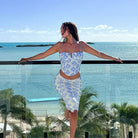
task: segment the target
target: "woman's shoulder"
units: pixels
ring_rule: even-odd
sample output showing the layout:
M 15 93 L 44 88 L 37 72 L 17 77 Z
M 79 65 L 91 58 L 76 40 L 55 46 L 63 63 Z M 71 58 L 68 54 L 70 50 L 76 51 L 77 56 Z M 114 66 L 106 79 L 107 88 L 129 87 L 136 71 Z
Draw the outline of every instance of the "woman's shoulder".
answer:
M 83 41 L 79 41 L 79 43 L 83 50 L 84 52 L 84 50 L 87 45 L 87 43 Z
M 81 43 L 82 45 L 87 44 L 87 43 L 83 41 L 79 41 L 80 45 Z
M 58 52 L 62 44 L 62 42 L 58 41 L 60 42 L 55 43 L 52 47 L 52 49 L 56 49 Z
M 54 46 L 57 47 L 59 47 L 63 42 L 58 41 Z

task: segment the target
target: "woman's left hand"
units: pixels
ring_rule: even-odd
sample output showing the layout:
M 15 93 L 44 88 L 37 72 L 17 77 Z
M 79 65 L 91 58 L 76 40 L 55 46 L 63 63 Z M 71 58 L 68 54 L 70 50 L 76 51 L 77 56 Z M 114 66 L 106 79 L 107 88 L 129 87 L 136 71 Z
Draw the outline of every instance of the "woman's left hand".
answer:
M 116 60 L 114 61 L 117 61 L 121 63 L 123 63 L 123 61 L 119 58 L 118 57 L 114 59 Z

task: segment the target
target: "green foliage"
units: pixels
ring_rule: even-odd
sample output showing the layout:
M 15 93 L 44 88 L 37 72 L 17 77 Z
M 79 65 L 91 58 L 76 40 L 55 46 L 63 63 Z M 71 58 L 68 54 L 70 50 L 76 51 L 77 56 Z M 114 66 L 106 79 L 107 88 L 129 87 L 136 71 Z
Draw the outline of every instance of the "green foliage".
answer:
M 30 134 L 31 138 L 44 138 L 44 129 L 46 129 L 42 126 L 35 126 L 37 127 L 33 127 L 30 132 Z
M 65 133 L 63 132 L 69 131 L 69 127 L 68 126 L 65 122 L 68 120 L 64 118 L 62 120 L 54 116 L 47 116 L 45 117 L 46 127 L 46 131 L 52 131 L 56 129 L 56 126 L 60 127 L 62 132 Z M 54 123 L 54 127 L 53 125 Z
M 102 103 L 93 101 L 92 98 L 97 96 L 96 92 L 90 87 L 86 87 L 83 91 L 82 89 L 82 94 L 80 98 L 80 102 L 78 114 L 78 120 L 76 133 L 75 137 L 77 138 L 77 135 L 83 136 L 84 132 L 89 132 L 89 134 L 94 135 L 100 135 L 101 138 L 105 136 L 106 132 L 106 120 L 108 120 L 108 116 L 109 116 L 106 109 L 104 104 Z
M 109 116 L 110 116 L 106 109 L 104 104 L 99 102 L 96 102 L 92 100 L 92 97 L 96 97 L 97 95 L 95 91 L 90 87 L 86 87 L 86 88 L 82 90 L 82 95 L 81 93 L 79 108 L 78 115 L 77 130 L 76 128 L 75 138 L 84 138 L 84 136 L 85 132 L 89 132 L 89 134 L 94 135 L 98 135 L 99 133 L 100 138 L 105 137 L 106 131 L 106 126 L 107 122 L 105 121 L 109 120 Z M 63 111 L 64 109 L 65 111 L 65 104 L 63 100 L 60 103 Z
M 110 137 L 113 138 L 119 138 L 120 137 L 119 134 L 120 133 L 119 129 L 112 128 L 111 130 L 110 128 Z
M 26 107 L 26 100 L 23 96 L 19 95 L 14 95 L 14 93 L 12 89 L 4 89 L 6 90 L 1 90 L 0 93 L 0 112 L 4 120 L 4 136 L 6 133 L 6 127 L 8 122 L 7 121 L 8 115 L 13 118 L 19 120 L 28 124 L 33 125 L 33 122 L 36 122 L 36 118 L 31 111 L 31 110 Z M 21 129 L 19 129 L 19 127 L 11 123 L 8 124 L 11 125 L 13 129 L 16 133 L 16 134 L 21 136 L 22 134 Z M 14 129 L 15 128 L 17 129 Z
M 122 103 L 124 104 L 119 105 L 115 103 L 111 105 L 112 110 L 113 110 L 114 115 L 114 119 L 113 122 L 117 121 L 120 122 L 121 126 L 123 129 L 123 134 L 124 132 L 124 124 L 126 127 L 126 131 L 126 135 L 128 135 L 128 131 L 127 130 L 129 130 L 129 127 L 131 126 L 133 127 L 134 135 L 135 138 L 136 124 L 138 124 L 138 107 L 134 105 L 129 105 L 126 103 Z
M 1 114 L 8 114 L 8 113 L 10 109 L 10 100 L 13 95 L 13 93 L 14 93 L 12 89 L 3 89 L 5 90 L 0 90 L 0 110 Z
M 13 123 L 8 123 L 11 127 L 13 131 L 14 132 L 19 136 L 21 137 L 22 135 L 22 129 L 18 126 Z

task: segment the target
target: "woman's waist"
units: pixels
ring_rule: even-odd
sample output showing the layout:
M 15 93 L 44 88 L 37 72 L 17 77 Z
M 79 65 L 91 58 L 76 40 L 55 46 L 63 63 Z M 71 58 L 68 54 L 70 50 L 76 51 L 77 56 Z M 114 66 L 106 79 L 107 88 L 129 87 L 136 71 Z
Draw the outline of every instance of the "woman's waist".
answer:
M 71 80 L 76 79 L 80 77 L 80 72 L 77 73 L 71 76 L 66 75 L 62 70 L 60 70 L 60 74 L 63 78 Z

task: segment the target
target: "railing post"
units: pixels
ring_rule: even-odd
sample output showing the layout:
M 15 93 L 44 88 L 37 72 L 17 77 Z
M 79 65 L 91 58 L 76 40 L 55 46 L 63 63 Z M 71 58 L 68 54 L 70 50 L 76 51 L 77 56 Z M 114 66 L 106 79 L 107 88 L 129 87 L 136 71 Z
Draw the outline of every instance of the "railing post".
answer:
M 47 133 L 48 132 L 44 132 L 44 138 L 48 138 Z
M 109 138 L 109 131 L 107 131 L 106 138 Z
M 131 134 L 133 134 L 131 130 L 129 133 L 129 136 L 127 137 L 132 138 L 134 136 Z
M 3 138 L 3 133 L 0 133 L 0 138 Z
M 88 138 L 89 135 L 88 132 L 85 132 L 85 138 Z

